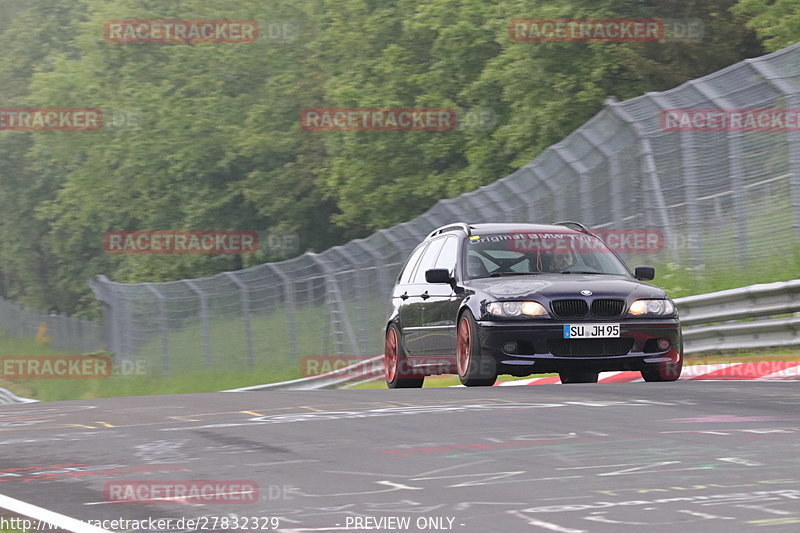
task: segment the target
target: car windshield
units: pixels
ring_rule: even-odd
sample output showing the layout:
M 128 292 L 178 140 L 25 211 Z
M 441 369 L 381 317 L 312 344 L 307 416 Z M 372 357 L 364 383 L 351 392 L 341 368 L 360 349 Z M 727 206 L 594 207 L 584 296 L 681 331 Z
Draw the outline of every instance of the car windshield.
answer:
M 596 236 L 576 233 L 561 233 L 529 232 L 525 231 L 482 235 L 474 235 L 468 238 L 465 248 L 467 277 L 471 279 L 490 277 L 549 274 L 555 273 L 572 274 L 630 275 L 625 266 L 603 241 Z

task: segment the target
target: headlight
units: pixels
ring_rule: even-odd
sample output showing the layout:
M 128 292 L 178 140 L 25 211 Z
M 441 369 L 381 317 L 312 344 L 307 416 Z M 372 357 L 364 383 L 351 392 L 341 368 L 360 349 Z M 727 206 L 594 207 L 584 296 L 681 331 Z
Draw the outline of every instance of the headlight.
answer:
M 509 302 L 493 302 L 487 305 L 487 312 L 491 315 L 501 317 L 547 317 L 549 316 L 545 308 L 537 302 L 533 301 L 511 301 Z
M 641 317 L 655 317 L 672 316 L 676 310 L 671 300 L 661 300 L 649 299 L 647 300 L 637 300 L 631 305 L 628 313 L 630 316 Z

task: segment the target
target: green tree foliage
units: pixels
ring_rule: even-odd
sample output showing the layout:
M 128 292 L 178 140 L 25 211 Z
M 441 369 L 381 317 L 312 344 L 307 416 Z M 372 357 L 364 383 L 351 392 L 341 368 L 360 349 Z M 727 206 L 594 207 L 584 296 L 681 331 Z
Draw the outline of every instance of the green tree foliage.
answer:
M 71 313 L 92 311 L 93 300 L 85 281 L 101 273 L 119 281 L 157 281 L 201 276 L 287 258 L 274 250 L 246 256 L 170 255 L 109 255 L 103 251 L 103 235 L 110 230 L 169 229 L 244 229 L 299 234 L 301 249 L 321 250 L 418 215 L 442 197 L 452 197 L 505 176 L 593 116 L 610 94 L 622 99 L 669 88 L 763 51 L 747 25 L 778 47 L 791 39 L 791 29 L 775 22 L 790 3 L 744 0 L 732 11 L 733 0 L 497 0 L 269 0 L 61 0 L 0 0 L 0 107 L 101 107 L 109 127 L 92 133 L 0 131 L 0 293 L 35 306 Z M 512 18 L 574 18 L 579 17 L 662 18 L 695 21 L 703 31 L 691 38 L 654 43 L 533 43 L 512 41 L 507 30 Z M 256 19 L 266 34 L 257 43 L 195 44 L 113 44 L 102 39 L 105 22 L 120 19 Z M 328 132 L 303 130 L 298 117 L 309 107 L 445 107 L 456 111 L 459 126 L 446 132 Z
M 775 51 L 800 41 L 800 4 L 795 0 L 740 0 L 737 5 L 733 8 L 733 12 L 747 17 L 746 26 L 755 32 L 763 41 L 764 47 L 770 51 Z

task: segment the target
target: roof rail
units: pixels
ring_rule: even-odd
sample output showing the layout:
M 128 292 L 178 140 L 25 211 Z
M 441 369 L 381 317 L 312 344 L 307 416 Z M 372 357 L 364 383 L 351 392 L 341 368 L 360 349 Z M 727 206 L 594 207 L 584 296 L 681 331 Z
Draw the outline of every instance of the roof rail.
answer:
M 471 229 L 468 223 L 458 222 L 460 223 L 455 223 L 446 225 L 436 229 L 430 233 L 427 237 L 428 238 L 441 234 L 447 231 L 452 231 L 458 229 L 464 230 L 469 237 L 471 234 Z
M 594 234 L 583 224 L 578 222 L 572 221 L 563 221 L 559 222 L 555 222 L 554 225 L 562 225 L 579 231 L 583 233 Z

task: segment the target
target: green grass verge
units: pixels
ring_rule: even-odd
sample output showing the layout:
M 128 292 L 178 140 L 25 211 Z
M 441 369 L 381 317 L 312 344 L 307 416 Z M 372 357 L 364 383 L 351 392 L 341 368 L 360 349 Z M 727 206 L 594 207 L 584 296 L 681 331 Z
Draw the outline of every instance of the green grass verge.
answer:
M 245 386 L 292 379 L 300 377 L 299 367 L 292 362 L 268 363 L 262 361 L 251 370 L 246 365 L 226 366 L 222 364 L 205 367 L 201 363 L 192 369 L 181 369 L 168 376 L 161 376 L 153 373 L 137 374 L 116 373 L 106 378 L 78 379 L 31 379 L 10 381 L 0 378 L 0 386 L 9 390 L 20 396 L 45 401 L 50 401 L 107 397 L 200 392 L 210 392 Z M 0 331 L 0 356 L 18 355 L 78 355 L 73 353 L 58 352 L 28 339 L 12 339 Z

